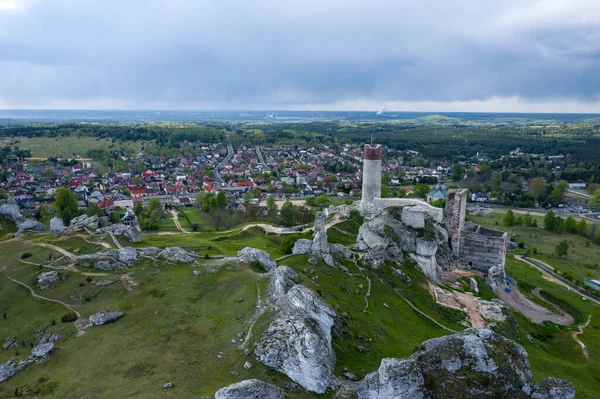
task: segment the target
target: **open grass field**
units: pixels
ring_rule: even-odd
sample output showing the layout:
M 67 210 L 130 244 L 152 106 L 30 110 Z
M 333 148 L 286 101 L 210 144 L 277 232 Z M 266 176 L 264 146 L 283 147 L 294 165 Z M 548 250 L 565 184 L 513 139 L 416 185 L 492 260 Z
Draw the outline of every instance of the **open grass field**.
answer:
M 589 360 L 584 357 L 581 347 L 573 340 L 572 333 L 580 323 L 577 319 L 577 314 L 572 314 L 576 319 L 575 325 L 563 327 L 548 323 L 541 325 L 534 324 L 515 312 L 510 312 L 514 320 L 513 328 L 508 322 L 501 332 L 524 347 L 528 352 L 535 380 L 553 376 L 571 381 L 577 389 L 577 398 L 599 398 L 600 377 L 597 372 L 600 365 L 600 307 L 561 286 L 544 279 L 539 272 L 528 267 L 519 260 L 508 258 L 506 270 L 508 274 L 519 282 L 526 282 L 531 285 L 540 288 L 554 297 L 566 302 L 576 310 L 570 313 L 579 313 L 581 318 L 585 320 L 591 315 L 590 323 L 579 337 L 582 342 L 588 347 L 590 355 Z M 527 333 L 535 338 L 531 344 L 527 338 Z
M 600 278 L 600 245 L 595 244 L 585 237 L 567 233 L 558 234 L 551 231 L 547 231 L 540 227 L 527 227 L 519 226 L 505 227 L 502 223 L 502 214 L 493 212 L 485 216 L 469 216 L 469 220 L 486 227 L 509 232 L 515 234 L 514 241 L 523 242 L 530 250 L 528 256 L 548 263 L 562 272 L 570 272 L 578 280 L 593 278 Z M 555 253 L 555 247 L 561 240 L 567 240 L 569 244 L 569 252 L 566 259 L 560 259 Z M 538 225 L 543 226 L 543 218 L 535 217 L 538 221 Z M 597 268 L 590 269 L 586 264 L 598 264 Z M 537 248 L 537 254 L 533 253 L 533 248 Z
M 112 140 L 87 137 L 82 137 L 70 136 L 66 137 L 60 136 L 61 137 L 5 138 L 0 139 L 0 146 L 4 146 L 8 145 L 30 150 L 32 158 L 44 158 L 53 157 L 70 158 L 75 152 L 84 157 L 89 149 L 126 150 L 135 154 L 141 150 L 142 146 L 142 142 L 123 142 L 113 143 Z
M 25 342 L 16 358 L 26 357 L 35 337 L 34 330 L 54 321 L 48 331 L 74 334 L 73 323 L 61 323 L 60 318 L 69 311 L 61 305 L 32 298 L 26 289 L 7 279 L 7 275 L 34 288 L 38 294 L 70 304 L 85 317 L 104 309 L 122 309 L 126 315 L 116 322 L 89 329 L 85 335 L 59 340 L 48 361 L 33 365 L 0 386 L 0 398 L 12 397 L 16 388 L 44 386 L 39 398 L 117 397 L 122 398 L 210 398 L 218 388 L 243 379 L 254 378 L 284 386 L 290 381 L 281 374 L 260 365 L 252 355 L 248 356 L 232 340 L 248 329 L 248 323 L 254 313 L 259 289 L 264 299 L 268 281 L 252 267 L 201 259 L 199 265 L 178 265 L 144 259 L 125 271 L 138 284 L 132 291 L 119 281 L 104 287 L 95 287 L 81 272 L 61 271 L 61 282 L 53 289 L 40 291 L 36 285 L 40 267 L 19 261 L 22 254 L 29 253 L 28 262 L 40 263 L 49 257 L 62 256 L 56 251 L 34 245 L 26 240 L 52 243 L 73 252 L 87 253 L 98 248 L 78 237 L 61 241 L 48 234 L 36 234 L 8 242 L 0 242 L 0 264 L 7 272 L 0 272 L 0 313 L 7 313 L 6 319 L 0 319 L 0 339 L 12 334 Z M 394 275 L 392 265 L 385 265 L 376 270 L 361 269 L 351 260 L 343 262 L 348 272 L 318 262 L 314 267 L 309 264 L 307 255 L 293 255 L 280 262 L 299 272 L 301 283 L 319 293 L 338 313 L 333 343 L 337 358 L 336 375 L 346 367 L 360 378 L 378 367 L 383 357 L 408 357 L 423 340 L 449 334 L 445 328 L 456 331 L 464 330 L 465 313 L 438 306 L 429 293 L 425 276 L 408 263 L 403 269 L 412 281 L 409 285 Z M 600 381 L 596 371 L 600 365 L 600 308 L 559 286 L 542 278 L 539 273 L 511 257 L 507 263 L 507 272 L 518 281 L 529 296 L 527 288 L 538 287 L 564 306 L 565 301 L 577 323 L 591 315 L 591 322 L 580 337 L 590 350 L 589 361 L 571 335 L 576 326 L 561 327 L 549 323 L 537 325 L 511 310 L 509 320 L 494 327 L 501 333 L 521 344 L 529 353 L 535 381 L 552 375 L 575 383 L 579 398 L 597 398 Z M 243 231 L 163 234 L 144 233 L 138 246 L 182 246 L 204 255 L 234 255 L 245 246 L 264 249 L 274 258 L 284 255 L 280 246 L 282 237 L 276 234 L 267 234 L 259 227 Z M 346 230 L 329 229 L 329 237 L 345 243 L 355 239 L 353 223 L 345 223 Z M 273 314 L 268 311 L 257 320 L 252 335 L 257 338 L 270 324 Z M 16 355 L 16 350 L 0 350 L 0 363 Z M 481 296 L 491 300 L 495 295 L 480 282 Z M 313 398 L 317 395 L 287 392 L 292 398 Z M 175 384 L 172 390 L 161 389 L 166 381 Z M 245 361 L 252 362 L 252 370 L 242 368 Z M 71 296 L 82 296 L 84 301 L 72 301 Z M 97 278 L 117 278 L 119 271 L 110 276 Z M 192 270 L 199 270 L 202 275 L 194 276 Z M 420 310 L 413 309 L 407 301 Z

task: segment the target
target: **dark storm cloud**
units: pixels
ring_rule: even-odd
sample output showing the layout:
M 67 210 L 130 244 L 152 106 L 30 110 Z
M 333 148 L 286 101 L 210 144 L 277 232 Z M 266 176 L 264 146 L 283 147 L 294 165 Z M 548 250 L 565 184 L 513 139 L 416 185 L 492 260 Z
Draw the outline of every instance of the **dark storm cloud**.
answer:
M 144 108 L 157 106 L 172 108 L 252 108 L 266 104 L 284 108 L 314 104 L 342 104 L 360 100 L 379 105 L 388 102 L 455 102 L 484 101 L 491 98 L 516 97 L 525 101 L 563 101 L 598 102 L 600 87 L 600 7 L 595 0 L 493 1 L 426 0 L 422 1 L 289 0 L 219 1 L 65 0 L 0 0 L 0 106 L 21 107 L 83 106 Z

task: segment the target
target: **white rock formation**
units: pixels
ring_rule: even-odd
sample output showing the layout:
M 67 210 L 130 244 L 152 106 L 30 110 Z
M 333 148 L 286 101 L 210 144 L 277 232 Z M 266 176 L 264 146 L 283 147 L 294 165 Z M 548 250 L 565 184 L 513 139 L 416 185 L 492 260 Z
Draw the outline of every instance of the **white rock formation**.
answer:
M 267 272 L 272 270 L 277 267 L 277 263 L 271 259 L 270 255 L 266 252 L 261 250 L 249 247 L 246 247 L 239 251 L 237 255 L 240 260 L 245 263 L 250 263 L 257 262 L 261 264 Z
M 318 393 L 324 393 L 334 377 L 333 371 L 335 364 L 335 354 L 331 346 L 331 328 L 334 323 L 335 311 L 311 289 L 296 284 L 293 280 L 297 275 L 294 271 L 284 265 L 270 272 L 269 301 L 272 307 L 278 310 L 278 315 L 256 344 L 255 354 L 260 362 L 285 374 L 291 379 L 306 389 Z
M 284 391 L 280 388 L 274 385 L 263 382 L 255 379 L 245 380 L 220 389 L 215 393 L 215 399 L 284 399 Z
M 50 228 L 49 226 L 50 231 L 56 232 L 57 233 L 61 233 L 65 230 L 65 226 L 63 221 L 60 217 L 56 216 L 50 220 Z

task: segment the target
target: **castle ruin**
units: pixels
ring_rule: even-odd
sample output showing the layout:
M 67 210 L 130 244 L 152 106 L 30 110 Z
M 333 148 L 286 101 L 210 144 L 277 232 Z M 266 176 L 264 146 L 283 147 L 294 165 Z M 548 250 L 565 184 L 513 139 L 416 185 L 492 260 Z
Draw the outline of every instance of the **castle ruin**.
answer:
M 468 193 L 467 189 L 457 190 L 449 190 L 446 197 L 446 205 L 444 209 L 434 207 L 422 200 L 405 198 L 381 198 L 381 176 L 383 147 L 379 145 L 371 145 L 367 144 L 364 148 L 364 156 L 362 194 L 360 205 L 361 212 L 368 217 L 373 217 L 385 208 L 396 207 L 402 207 L 402 221 L 405 225 L 415 228 L 423 228 L 426 219 L 430 219 L 446 227 L 449 246 L 453 254 L 470 268 L 477 270 L 492 276 L 504 278 L 505 259 L 509 240 L 507 233 L 482 227 L 470 222 L 465 221 L 466 206 Z

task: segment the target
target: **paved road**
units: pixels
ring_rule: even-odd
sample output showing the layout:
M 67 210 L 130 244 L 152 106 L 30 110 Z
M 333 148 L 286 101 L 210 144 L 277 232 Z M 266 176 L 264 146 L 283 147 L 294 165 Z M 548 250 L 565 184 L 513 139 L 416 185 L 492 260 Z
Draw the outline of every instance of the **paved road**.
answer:
M 227 147 L 228 149 L 228 153 L 224 160 L 220 163 L 217 166 L 214 170 L 215 176 L 216 179 L 220 186 L 224 183 L 223 182 L 220 172 L 220 169 L 228 162 L 230 161 L 234 154 L 233 146 L 232 145 L 229 136 L 228 138 L 228 143 Z

